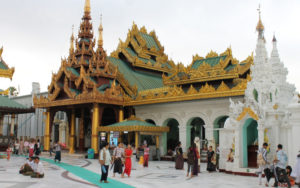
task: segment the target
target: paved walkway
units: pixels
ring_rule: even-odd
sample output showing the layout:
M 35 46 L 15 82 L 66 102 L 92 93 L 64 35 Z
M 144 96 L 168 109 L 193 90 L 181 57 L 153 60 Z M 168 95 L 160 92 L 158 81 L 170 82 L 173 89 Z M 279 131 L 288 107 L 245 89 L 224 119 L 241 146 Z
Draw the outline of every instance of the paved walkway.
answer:
M 48 158 L 44 158 L 45 178 L 41 179 L 33 179 L 29 177 L 18 174 L 18 171 L 21 165 L 25 162 L 25 158 L 21 157 L 12 157 L 11 161 L 7 161 L 6 159 L 0 159 L 0 188 L 7 188 L 71 188 L 80 187 L 87 188 L 104 187 L 102 188 L 110 187 L 108 188 L 121 187 L 154 188 L 167 187 L 171 188 L 194 187 L 217 188 L 254 188 L 265 187 L 258 185 L 258 178 L 254 177 L 249 177 L 237 176 L 221 173 L 209 173 L 205 171 L 206 164 L 201 164 L 202 173 L 197 177 L 190 179 L 186 177 L 186 170 L 174 170 L 174 162 L 154 162 L 150 161 L 149 168 L 143 168 L 135 162 L 136 170 L 133 170 L 131 178 L 122 178 L 117 174 L 115 178 L 112 178 L 112 171 L 109 171 L 110 184 L 98 183 L 100 176 L 100 166 L 98 160 L 94 160 L 63 158 L 63 163 L 54 163 L 52 159 Z M 274 179 L 270 182 L 273 183 Z

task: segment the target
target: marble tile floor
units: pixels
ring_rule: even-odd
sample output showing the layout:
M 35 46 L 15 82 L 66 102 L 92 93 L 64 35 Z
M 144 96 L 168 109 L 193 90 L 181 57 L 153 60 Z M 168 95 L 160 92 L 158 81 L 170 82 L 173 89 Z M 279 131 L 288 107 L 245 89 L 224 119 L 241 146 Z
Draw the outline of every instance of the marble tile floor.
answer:
M 201 163 L 201 172 L 198 177 L 191 178 L 187 178 L 185 170 L 174 170 L 174 162 L 167 162 L 163 161 L 159 162 L 154 162 L 150 161 L 149 168 L 143 168 L 135 162 L 134 167 L 135 165 L 136 170 L 132 170 L 132 174 L 130 178 L 122 178 L 117 173 L 115 178 L 112 177 L 112 171 L 109 171 L 109 178 L 131 185 L 138 188 L 152 188 L 167 187 L 171 188 L 192 187 L 219 188 L 254 188 L 265 187 L 258 185 L 258 178 L 254 177 L 250 177 L 238 176 L 215 172 L 216 173 L 209 173 L 205 171 L 206 165 Z M 84 180 L 66 171 L 55 165 L 43 162 L 45 169 L 45 178 L 41 179 L 34 179 L 18 174 L 19 167 L 24 163 L 25 158 L 21 157 L 12 157 L 11 161 L 7 161 L 3 159 L 0 160 L 0 187 L 3 188 L 71 188 L 83 187 L 90 188 L 97 186 L 90 184 Z M 79 166 L 100 174 L 100 167 L 98 160 L 82 159 L 67 159 L 63 158 L 63 162 Z M 187 168 L 185 163 L 185 169 Z

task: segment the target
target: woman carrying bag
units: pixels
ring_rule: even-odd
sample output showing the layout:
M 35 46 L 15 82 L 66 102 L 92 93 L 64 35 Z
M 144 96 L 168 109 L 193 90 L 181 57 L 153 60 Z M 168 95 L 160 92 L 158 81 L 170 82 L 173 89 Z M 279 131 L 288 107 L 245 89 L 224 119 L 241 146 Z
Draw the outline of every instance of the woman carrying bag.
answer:
M 100 182 L 101 184 L 104 180 L 104 183 L 110 183 L 107 180 L 108 173 L 109 167 L 110 162 L 111 164 L 111 158 L 109 150 L 109 144 L 104 142 L 103 147 L 100 151 L 99 160 L 99 162 L 101 166 L 101 173 L 102 171 Z

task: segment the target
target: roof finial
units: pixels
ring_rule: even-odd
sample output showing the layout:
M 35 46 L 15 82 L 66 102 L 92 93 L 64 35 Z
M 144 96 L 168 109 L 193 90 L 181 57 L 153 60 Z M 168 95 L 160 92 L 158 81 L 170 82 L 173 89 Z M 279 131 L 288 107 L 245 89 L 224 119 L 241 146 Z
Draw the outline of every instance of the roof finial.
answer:
M 100 16 L 100 25 L 98 30 L 99 32 L 98 46 L 101 46 L 102 48 L 103 44 L 103 33 L 102 18 L 102 13 Z
M 70 40 L 70 53 L 73 52 L 74 52 L 74 25 L 72 25 L 72 34 Z
M 89 13 L 90 13 L 90 8 L 91 10 L 90 4 L 90 0 L 85 0 L 84 12 Z
M 260 33 L 258 34 L 262 34 L 263 30 L 264 32 L 264 27 L 261 20 L 261 12 L 260 3 L 259 6 L 257 10 L 259 14 L 259 19 L 258 23 L 256 27 L 256 30 Z
M 275 32 L 274 31 L 273 36 L 272 42 L 276 42 L 277 41 L 275 36 Z

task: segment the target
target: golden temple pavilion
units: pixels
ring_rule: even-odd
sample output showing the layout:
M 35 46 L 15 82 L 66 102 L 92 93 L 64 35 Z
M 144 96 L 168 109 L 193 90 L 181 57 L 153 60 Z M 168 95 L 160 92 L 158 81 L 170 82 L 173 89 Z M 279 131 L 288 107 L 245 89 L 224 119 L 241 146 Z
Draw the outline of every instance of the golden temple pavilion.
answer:
M 253 55 L 241 62 L 234 58 L 230 48 L 219 54 L 213 51 L 203 57 L 195 55 L 190 65 L 176 64 L 165 54 L 164 49 L 154 31 L 148 32 L 144 26 L 140 28 L 134 23 L 128 33 L 125 41 L 121 41 L 116 49 L 108 57 L 103 47 L 103 32 L 102 21 L 99 27 L 99 34 L 97 42 L 94 36 L 90 12 L 90 0 L 85 0 L 84 13 L 77 38 L 71 36 L 69 53 L 68 57 L 62 60 L 58 72 L 52 75 L 52 79 L 48 89 L 48 97 L 34 97 L 34 108 L 47 108 L 47 114 L 44 139 L 45 150 L 48 150 L 54 115 L 58 111 L 63 111 L 67 113 L 70 128 L 69 145 L 70 154 L 75 152 L 75 128 L 76 118 L 79 118 L 79 150 L 84 150 L 84 136 L 87 124 L 91 124 L 91 147 L 98 153 L 100 132 L 107 132 L 107 140 L 110 132 L 115 131 L 120 132 L 121 138 L 124 131 L 135 132 L 135 135 L 129 134 L 128 140 L 134 141 L 139 146 L 138 133 L 147 131 L 151 133 L 160 132 L 169 132 L 168 128 L 154 128 L 142 120 L 130 120 L 135 114 L 135 106 L 144 105 L 213 98 L 219 98 L 235 96 L 243 96 L 250 77 L 250 67 L 253 62 Z M 159 134 L 156 138 L 158 144 Z M 118 124 L 125 119 L 124 123 Z

